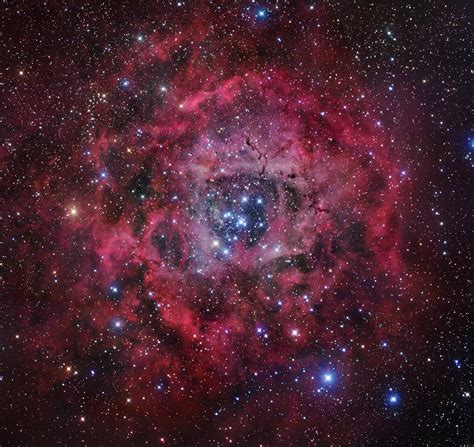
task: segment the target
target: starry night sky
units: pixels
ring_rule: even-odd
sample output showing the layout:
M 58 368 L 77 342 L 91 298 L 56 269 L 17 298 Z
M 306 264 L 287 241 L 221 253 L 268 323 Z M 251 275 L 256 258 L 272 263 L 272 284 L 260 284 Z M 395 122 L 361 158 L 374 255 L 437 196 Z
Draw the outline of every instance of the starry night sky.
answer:
M 1 228 L 0 375 L 0 446 L 359 446 L 456 445 L 472 442 L 472 259 L 474 136 L 472 125 L 472 8 L 467 1 L 172 1 L 4 1 L 1 6 L 0 39 Z

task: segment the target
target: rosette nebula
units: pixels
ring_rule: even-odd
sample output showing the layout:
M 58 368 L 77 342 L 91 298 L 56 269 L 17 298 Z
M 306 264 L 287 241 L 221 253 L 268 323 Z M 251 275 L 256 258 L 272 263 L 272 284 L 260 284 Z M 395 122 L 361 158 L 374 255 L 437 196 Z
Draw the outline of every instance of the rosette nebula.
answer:
M 330 1 L 309 3 L 199 2 L 78 3 L 74 5 L 5 5 L 5 81 L 1 84 L 6 106 L 2 159 L 3 233 L 3 282 L 1 330 L 2 445 L 137 445 L 205 446 L 406 445 L 468 442 L 470 392 L 468 303 L 466 233 L 472 147 L 461 98 L 456 106 L 438 105 L 439 95 L 463 93 L 463 52 L 448 53 L 466 33 L 466 10 L 431 5 L 427 16 L 442 30 L 430 42 L 444 44 L 447 88 L 428 69 L 438 63 L 415 30 L 427 28 L 417 6 L 341 5 Z M 445 118 L 431 118 L 436 107 L 442 108 Z M 418 68 L 413 53 L 424 63 Z

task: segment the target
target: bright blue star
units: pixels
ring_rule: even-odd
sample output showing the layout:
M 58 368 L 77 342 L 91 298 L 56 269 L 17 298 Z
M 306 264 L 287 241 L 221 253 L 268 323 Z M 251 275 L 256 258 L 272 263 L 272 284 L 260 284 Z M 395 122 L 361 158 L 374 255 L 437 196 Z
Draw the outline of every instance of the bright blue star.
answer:
M 468 145 L 470 150 L 473 151 L 474 151 L 474 137 L 470 137 L 468 140 Z
M 313 380 L 317 380 L 321 384 L 320 385 L 316 390 L 317 393 L 329 393 L 333 387 L 334 387 L 336 382 L 336 378 L 337 378 L 334 372 L 330 370 L 325 370 L 327 371 L 322 372 L 319 378 L 313 376 L 311 377 Z
M 119 319 L 114 319 L 112 322 L 112 324 L 113 328 L 117 329 L 121 329 L 123 326 L 123 322 Z
M 390 389 L 389 393 L 386 396 L 386 402 L 389 407 L 397 407 L 401 402 L 401 398 L 399 394 L 395 391 L 391 389 Z
M 119 302 L 121 298 L 121 291 L 119 285 L 115 284 L 114 284 L 109 287 L 109 291 L 107 295 L 109 299 L 111 299 L 115 302 Z
M 130 81 L 127 79 L 122 79 L 119 84 L 122 89 L 127 90 L 130 85 Z
M 324 383 L 329 384 L 333 382 L 334 378 L 332 373 L 325 373 L 322 378 Z
M 264 19 L 267 17 L 267 10 L 264 8 L 259 8 L 256 13 L 256 17 L 263 20 Z

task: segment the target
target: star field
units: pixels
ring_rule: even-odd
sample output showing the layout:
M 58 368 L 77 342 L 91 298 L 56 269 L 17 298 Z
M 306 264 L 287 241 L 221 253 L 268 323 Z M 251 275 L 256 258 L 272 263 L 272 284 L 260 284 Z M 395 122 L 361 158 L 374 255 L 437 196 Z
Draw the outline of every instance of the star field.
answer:
M 0 87 L 2 98 L 2 219 L 0 345 L 0 445 L 10 446 L 149 446 L 211 446 L 458 445 L 472 443 L 472 371 L 471 254 L 473 140 L 469 52 L 473 42 L 468 2 L 262 1 L 231 2 L 158 1 L 6 2 L 2 5 L 2 64 Z

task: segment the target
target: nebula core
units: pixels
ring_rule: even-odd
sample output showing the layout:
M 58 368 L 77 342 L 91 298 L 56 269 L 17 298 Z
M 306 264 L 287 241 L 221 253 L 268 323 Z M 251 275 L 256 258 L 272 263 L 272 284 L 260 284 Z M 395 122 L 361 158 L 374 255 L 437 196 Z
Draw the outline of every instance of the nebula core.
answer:
M 21 40 L 27 49 L 22 61 L 7 58 L 5 104 L 9 104 L 2 156 L 5 248 L 2 330 L 2 445 L 155 445 L 194 446 L 415 445 L 419 442 L 468 442 L 469 390 L 467 379 L 468 349 L 466 325 L 446 339 L 438 321 L 447 311 L 447 303 L 438 301 L 443 267 L 433 261 L 427 230 L 415 225 L 423 209 L 426 180 L 416 147 L 434 143 L 430 121 L 418 119 L 423 99 L 384 81 L 367 81 L 359 55 L 345 40 L 344 32 L 336 33 L 340 5 L 330 2 L 140 3 L 91 3 L 84 7 L 49 5 L 45 11 L 34 5 L 4 6 L 12 20 L 15 14 L 31 26 Z M 437 425 L 446 394 L 457 401 L 451 415 Z M 436 367 L 460 376 L 440 387 Z M 39 47 L 41 56 L 29 68 L 24 60 Z M 387 25 L 384 36 L 390 43 L 396 27 Z M 459 312 L 464 317 L 468 301 L 460 301 Z M 16 33 L 12 22 L 5 21 L 10 33 Z M 44 42 L 33 36 L 34 25 Z M 441 333 L 443 353 L 437 353 Z

